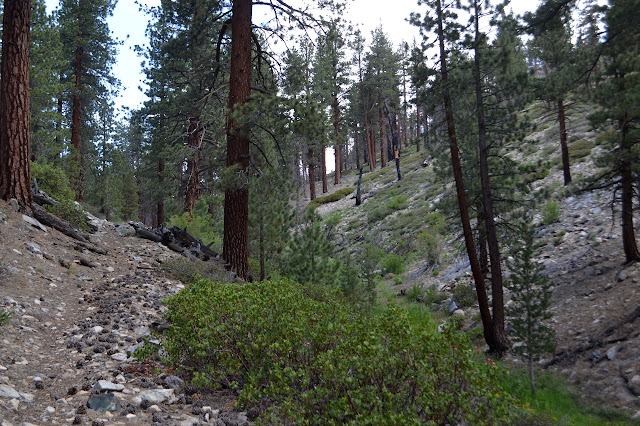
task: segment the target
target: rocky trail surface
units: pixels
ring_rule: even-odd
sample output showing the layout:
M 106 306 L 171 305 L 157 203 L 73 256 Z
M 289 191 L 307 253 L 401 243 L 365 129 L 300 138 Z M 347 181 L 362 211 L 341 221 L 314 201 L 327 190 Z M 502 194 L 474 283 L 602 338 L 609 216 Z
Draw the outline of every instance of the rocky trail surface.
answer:
M 151 330 L 164 327 L 161 318 L 166 309 L 160 301 L 185 287 L 182 283 L 167 276 L 160 265 L 179 255 L 160 244 L 138 238 L 130 226 L 100 222 L 98 231 L 90 236 L 93 244 L 107 253 L 98 254 L 51 228 L 41 228 L 13 210 L 8 203 L 0 202 L 0 309 L 11 313 L 10 323 L 0 327 L 0 426 L 52 424 L 107 425 L 130 424 L 195 425 L 201 424 L 234 425 L 249 424 L 245 413 L 233 411 L 235 396 L 230 390 L 206 394 L 198 393 L 167 368 L 141 363 L 131 356 L 147 337 L 153 339 Z

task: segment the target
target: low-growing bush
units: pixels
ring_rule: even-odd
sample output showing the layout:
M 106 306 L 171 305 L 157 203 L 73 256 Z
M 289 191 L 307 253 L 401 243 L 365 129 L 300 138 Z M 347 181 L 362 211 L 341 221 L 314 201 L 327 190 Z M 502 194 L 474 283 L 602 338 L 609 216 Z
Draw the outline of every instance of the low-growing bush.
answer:
M 86 215 L 81 207 L 72 201 L 64 199 L 54 206 L 46 205 L 45 209 L 51 213 L 69 222 L 72 226 L 85 232 L 90 231 L 86 219 Z
M 405 195 L 396 195 L 398 196 L 394 196 L 387 204 L 387 207 L 392 211 L 406 209 L 408 205 L 408 197 Z
M 592 148 L 596 145 L 593 141 L 579 140 L 570 144 L 568 148 L 570 160 L 574 160 L 588 156 L 591 152 Z
M 348 188 L 343 188 L 331 194 L 325 196 L 319 197 L 310 202 L 307 207 L 309 209 L 313 209 L 318 207 L 319 205 L 338 201 L 344 198 L 353 192 L 355 188 L 346 187 Z
M 458 285 L 452 290 L 452 295 L 454 299 L 461 308 L 467 308 L 477 305 L 477 300 L 476 294 L 470 286 L 466 285 Z
M 391 253 L 390 253 L 380 261 L 380 265 L 384 273 L 388 273 L 399 274 L 403 273 L 405 269 L 405 265 L 401 256 Z
M 11 321 L 11 314 L 9 311 L 2 309 L 0 309 L 0 326 L 3 326 L 9 324 Z
M 543 207 L 542 212 L 542 222 L 544 225 L 548 225 L 557 221 L 560 215 L 560 211 L 558 203 L 554 201 L 550 201 Z
M 75 192 L 70 188 L 69 179 L 61 168 L 48 164 L 43 164 L 32 161 L 30 170 L 32 178 L 35 178 L 38 183 L 39 189 L 45 192 L 56 200 L 59 201 L 66 200 L 71 201 L 75 199 Z
M 182 257 L 178 257 L 170 260 L 162 265 L 163 269 L 175 278 L 185 283 L 192 283 L 199 277 L 216 281 L 224 281 L 229 279 L 229 274 L 219 262 L 215 261 L 210 261 L 204 262 L 200 260 L 193 260 Z
M 271 281 L 242 285 L 218 283 L 200 280 L 167 301 L 170 329 L 165 332 L 163 346 L 172 365 L 191 374 L 193 385 L 214 387 L 220 383 L 239 389 L 238 405 L 258 407 L 261 422 L 272 424 L 509 424 L 513 401 L 497 384 L 498 370 L 489 363 L 477 362 L 478 354 L 472 350 L 465 336 L 449 328 L 439 334 L 433 321 L 411 321 L 406 310 L 394 306 L 366 316 L 336 297 L 320 301 L 305 297 L 300 286 L 284 281 Z

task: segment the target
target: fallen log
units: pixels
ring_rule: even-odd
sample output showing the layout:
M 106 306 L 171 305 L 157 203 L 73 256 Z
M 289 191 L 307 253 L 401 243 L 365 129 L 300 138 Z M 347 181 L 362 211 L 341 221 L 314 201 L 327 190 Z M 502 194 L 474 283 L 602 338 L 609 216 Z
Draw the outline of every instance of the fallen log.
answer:
M 82 234 L 75 229 L 66 221 L 44 210 L 44 208 L 37 204 L 33 204 L 32 208 L 34 216 L 38 221 L 59 231 L 68 236 L 84 243 L 90 243 L 89 236 Z
M 161 242 L 162 240 L 162 236 L 152 231 L 150 231 L 140 228 L 135 228 L 136 232 L 136 234 L 142 238 L 150 240 L 156 242 Z

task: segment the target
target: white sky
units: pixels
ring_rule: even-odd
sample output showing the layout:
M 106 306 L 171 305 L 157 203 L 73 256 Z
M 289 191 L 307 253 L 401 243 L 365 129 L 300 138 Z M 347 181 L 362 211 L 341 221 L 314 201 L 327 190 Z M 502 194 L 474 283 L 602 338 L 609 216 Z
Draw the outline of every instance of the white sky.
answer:
M 133 49 L 135 45 L 142 45 L 146 43 L 145 30 L 149 18 L 139 11 L 138 2 L 147 5 L 158 5 L 161 0 L 119 0 L 115 9 L 114 15 L 108 22 L 115 38 L 125 41 L 123 45 L 119 47 L 117 62 L 114 68 L 114 74 L 121 81 L 123 86 L 120 96 L 116 101 L 116 106 L 124 105 L 134 109 L 143 102 L 145 97 L 138 88 L 143 78 L 140 65 L 141 59 L 136 54 Z M 425 6 L 417 7 L 417 0 L 349 0 L 349 9 L 346 18 L 359 27 L 365 37 L 369 39 L 371 31 L 381 24 L 384 31 L 396 46 L 403 41 L 411 43 L 414 37 L 419 40 L 418 30 L 406 22 L 411 12 L 424 10 Z M 538 0 L 513 0 L 512 5 L 517 14 L 535 8 L 539 2 Z M 47 8 L 49 12 L 58 6 L 58 0 L 46 0 Z

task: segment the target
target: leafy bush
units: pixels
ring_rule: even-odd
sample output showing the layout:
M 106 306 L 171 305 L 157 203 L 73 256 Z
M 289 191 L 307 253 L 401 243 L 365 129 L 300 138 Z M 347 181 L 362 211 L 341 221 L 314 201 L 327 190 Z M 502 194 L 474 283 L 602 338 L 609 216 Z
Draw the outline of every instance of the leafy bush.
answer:
M 204 262 L 200 260 L 191 260 L 184 257 L 176 257 L 163 264 L 163 269 L 177 279 L 185 283 L 191 283 L 200 277 L 207 279 L 218 281 L 224 281 L 229 279 L 229 274 L 220 263 L 214 261 Z
M 436 304 L 444 301 L 448 297 L 446 293 L 438 291 L 436 285 L 430 285 L 424 293 L 425 304 Z
M 548 225 L 557 221 L 560 215 L 560 211 L 558 203 L 554 201 L 550 201 L 543 207 L 542 214 L 542 222 L 544 225 Z
M 75 193 L 71 188 L 69 184 L 69 179 L 61 168 L 48 164 L 43 164 L 32 161 L 30 170 L 32 178 L 35 178 L 38 183 L 38 188 L 46 193 L 58 201 L 62 201 L 64 200 L 71 201 L 75 199 Z
M 579 140 L 572 143 L 568 148 L 570 160 L 574 160 L 588 156 L 591 152 L 591 151 L 595 144 L 593 141 Z
M 171 364 L 191 374 L 194 385 L 214 387 L 221 383 L 240 390 L 238 403 L 241 407 L 254 406 L 259 408 L 261 421 L 271 424 L 509 424 L 513 401 L 497 384 L 497 368 L 476 361 L 476 355 L 463 335 L 449 328 L 442 333 L 436 332 L 433 321 L 410 321 L 407 311 L 394 307 L 369 315 L 362 314 L 336 298 L 320 301 L 305 297 L 301 288 L 286 281 L 271 281 L 243 285 L 227 284 L 200 280 L 166 301 L 171 328 L 165 332 L 163 346 Z
M 331 194 L 325 196 L 319 197 L 310 202 L 307 207 L 309 209 L 316 209 L 319 205 L 338 201 L 344 198 L 353 192 L 355 188 L 343 188 Z
M 72 226 L 85 232 L 89 232 L 89 228 L 86 219 L 86 215 L 83 209 L 74 202 L 66 199 L 64 199 L 58 203 L 60 204 L 53 206 L 46 205 L 45 209 L 51 213 L 69 222 Z
M 476 294 L 470 286 L 466 285 L 458 285 L 453 289 L 452 294 L 454 299 L 461 308 L 466 308 L 471 307 L 476 305 L 477 299 Z
M 399 195 L 394 197 L 387 203 L 388 210 L 389 209 L 392 211 L 406 209 L 408 205 L 408 197 L 405 195 Z
M 439 263 L 441 259 L 443 250 L 443 241 L 439 234 L 435 232 L 430 228 L 428 228 L 419 233 L 416 240 L 416 247 L 420 255 L 424 257 L 428 265 L 435 265 Z
M 380 261 L 380 265 L 384 273 L 388 273 L 399 274 L 404 273 L 405 267 L 402 257 L 392 253 L 390 253 Z
M 419 302 L 421 298 L 423 291 L 423 286 L 418 284 L 414 284 L 413 286 L 406 291 L 406 296 L 409 301 L 415 302 Z
M 9 311 L 2 309 L 0 309 L 0 326 L 3 326 L 9 324 L 11 320 L 11 314 Z
M 216 223 L 209 210 L 209 204 L 206 197 L 202 197 L 197 201 L 193 210 L 192 214 L 185 212 L 179 215 L 174 215 L 169 218 L 168 227 L 175 226 L 186 229 L 188 233 L 197 238 L 207 245 L 213 243 L 214 250 L 221 250 L 222 246 L 222 238 Z

